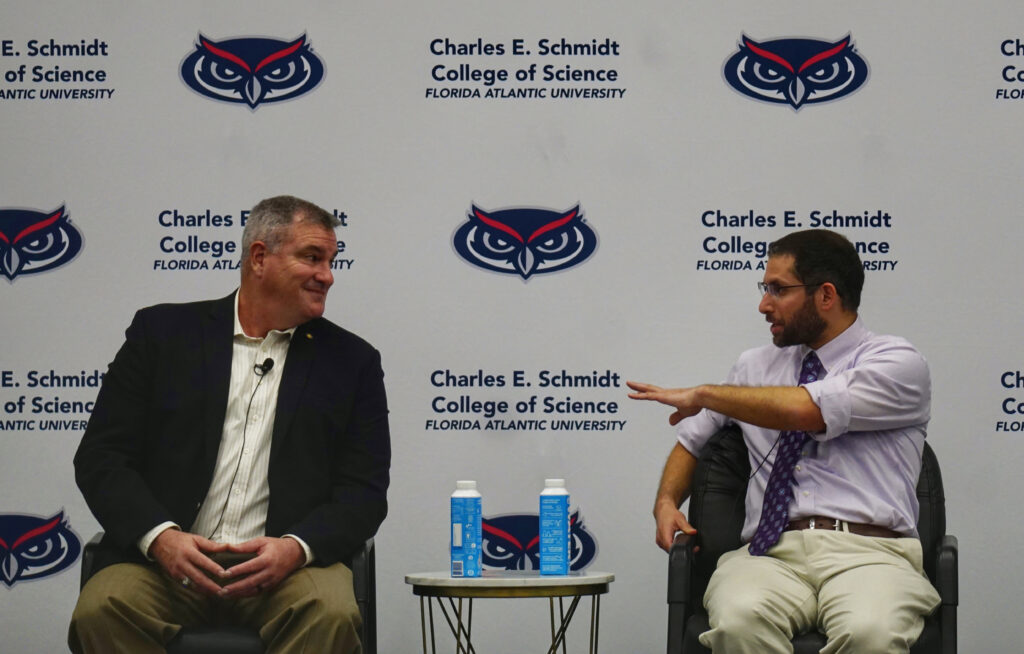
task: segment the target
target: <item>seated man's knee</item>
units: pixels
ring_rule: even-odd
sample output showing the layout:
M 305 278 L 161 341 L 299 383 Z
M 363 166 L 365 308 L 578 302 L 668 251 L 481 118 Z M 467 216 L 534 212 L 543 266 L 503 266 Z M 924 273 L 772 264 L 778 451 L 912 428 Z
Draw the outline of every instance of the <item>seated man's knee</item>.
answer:
M 880 654 L 892 652 L 907 652 L 910 644 L 907 635 L 910 625 L 904 624 L 897 612 L 864 610 L 846 614 L 829 629 L 827 634 L 829 641 L 838 647 L 836 651 L 863 654 Z
M 765 604 L 761 599 L 748 595 L 738 595 L 714 612 L 713 622 L 717 627 L 729 630 L 741 631 L 767 623 L 771 623 L 769 613 Z
M 118 570 L 107 568 L 88 581 L 82 589 L 72 615 L 72 624 L 90 624 L 96 621 L 103 621 L 121 613 L 121 609 L 127 604 L 132 604 L 131 599 L 133 587 L 130 581 L 117 574 Z
M 104 594 L 91 592 L 88 583 L 83 589 L 74 608 L 69 629 L 69 641 L 72 651 L 76 652 L 83 651 L 82 642 L 86 640 L 90 632 L 104 629 L 103 625 L 110 620 L 112 611 L 108 596 Z
M 69 644 L 73 652 L 92 652 L 115 651 L 114 643 L 127 647 L 130 642 L 132 651 L 154 651 L 175 634 L 178 626 L 170 621 L 170 608 L 151 593 L 154 583 L 145 570 L 133 568 L 130 564 L 122 564 L 99 571 L 83 588 L 73 611 L 69 632 Z
M 297 629 L 309 631 L 330 639 L 337 637 L 346 640 L 357 637 L 361 629 L 362 623 L 360 612 L 352 590 L 350 580 L 346 578 L 336 578 L 322 571 L 313 570 L 308 573 L 307 579 L 317 577 L 318 582 L 310 584 L 301 583 L 291 589 L 287 604 L 280 608 L 283 612 L 278 615 L 278 619 L 283 621 L 282 625 L 291 623 Z
M 307 615 L 312 619 L 330 625 L 349 626 L 357 632 L 361 626 L 361 616 L 358 606 L 354 601 L 350 602 L 332 595 L 320 597 L 310 597 L 294 608 Z
M 709 607 L 709 617 L 712 628 L 724 642 L 736 643 L 745 642 L 753 644 L 768 641 L 773 642 L 781 638 L 789 639 L 785 632 L 786 618 L 777 613 L 766 599 L 749 593 L 737 593 L 723 602 L 718 602 Z

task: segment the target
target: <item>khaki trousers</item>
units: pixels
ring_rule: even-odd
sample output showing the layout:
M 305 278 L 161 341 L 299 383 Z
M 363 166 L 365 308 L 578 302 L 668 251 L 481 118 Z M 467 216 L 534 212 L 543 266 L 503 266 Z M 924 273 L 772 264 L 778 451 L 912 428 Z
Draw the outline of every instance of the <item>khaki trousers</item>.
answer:
M 858 654 L 907 653 L 922 631 L 924 620 L 938 605 L 941 599 L 923 572 L 921 542 L 915 538 L 876 538 L 825 530 L 784 531 L 779 542 L 764 556 L 750 556 L 746 546 L 722 556 L 708 586 L 704 599 L 712 629 L 700 636 L 700 642 L 717 653 L 736 654 L 793 653 L 790 641 L 794 635 L 816 628 L 829 639 L 821 654 Z
M 92 577 L 83 588 L 73 614 L 69 634 L 69 645 L 75 654 L 161 653 L 183 626 L 202 626 L 225 623 L 251 627 L 257 631 L 268 652 L 276 654 L 360 654 L 362 650 L 359 640 L 361 620 L 353 590 L 351 569 L 340 563 L 324 568 L 310 567 L 297 570 L 275 588 L 251 598 L 223 599 L 200 594 L 169 578 L 156 566 L 122 563 L 105 568 Z

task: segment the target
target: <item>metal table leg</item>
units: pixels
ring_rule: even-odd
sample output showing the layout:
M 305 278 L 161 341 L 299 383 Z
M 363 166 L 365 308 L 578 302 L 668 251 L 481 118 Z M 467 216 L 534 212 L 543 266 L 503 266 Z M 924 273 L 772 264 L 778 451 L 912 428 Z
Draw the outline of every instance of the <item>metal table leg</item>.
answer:
M 576 594 L 573 599 L 567 612 L 561 612 L 561 599 L 560 602 L 560 612 L 561 622 L 558 629 L 554 631 L 554 602 L 553 598 L 549 599 L 552 625 L 553 630 L 551 647 L 548 650 L 548 654 L 558 654 L 558 648 L 561 644 L 565 653 L 565 634 L 582 596 Z
M 600 611 L 600 595 L 594 594 L 592 598 L 591 623 L 590 628 L 590 654 L 597 654 L 598 650 L 598 634 Z
M 452 612 L 450 616 L 445 606 L 443 598 L 438 597 L 438 604 L 453 636 L 456 640 L 456 654 L 477 654 L 471 642 L 472 598 L 468 600 L 468 615 L 464 620 L 462 605 L 462 598 L 459 598 L 458 604 L 451 598 L 447 598 Z M 465 636 L 465 644 L 461 641 Z

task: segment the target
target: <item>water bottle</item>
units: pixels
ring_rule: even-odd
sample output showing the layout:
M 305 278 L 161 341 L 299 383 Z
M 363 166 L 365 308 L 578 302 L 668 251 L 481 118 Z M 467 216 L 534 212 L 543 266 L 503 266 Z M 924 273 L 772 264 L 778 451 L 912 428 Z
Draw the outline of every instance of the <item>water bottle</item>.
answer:
M 456 482 L 456 489 L 451 498 L 451 529 L 450 552 L 451 577 L 479 577 L 481 572 L 482 527 L 481 520 L 482 500 L 475 481 L 462 480 Z
M 539 550 L 541 575 L 567 575 L 570 570 L 570 527 L 569 496 L 564 479 L 545 479 L 545 489 L 540 493 L 539 512 Z

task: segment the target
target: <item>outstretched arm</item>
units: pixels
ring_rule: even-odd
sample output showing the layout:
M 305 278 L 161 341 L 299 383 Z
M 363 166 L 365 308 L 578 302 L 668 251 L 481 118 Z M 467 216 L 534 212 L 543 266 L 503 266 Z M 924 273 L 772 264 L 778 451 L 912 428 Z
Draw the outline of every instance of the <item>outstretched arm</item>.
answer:
M 675 425 L 682 419 L 695 415 L 703 408 L 731 417 L 735 420 L 771 429 L 819 432 L 825 430 L 825 423 L 820 410 L 804 387 L 796 386 L 753 387 L 721 385 L 705 385 L 689 388 L 666 389 L 650 384 L 627 381 L 627 385 L 635 391 L 628 396 L 634 399 L 654 401 L 673 407 L 675 411 L 669 418 L 670 424 Z

